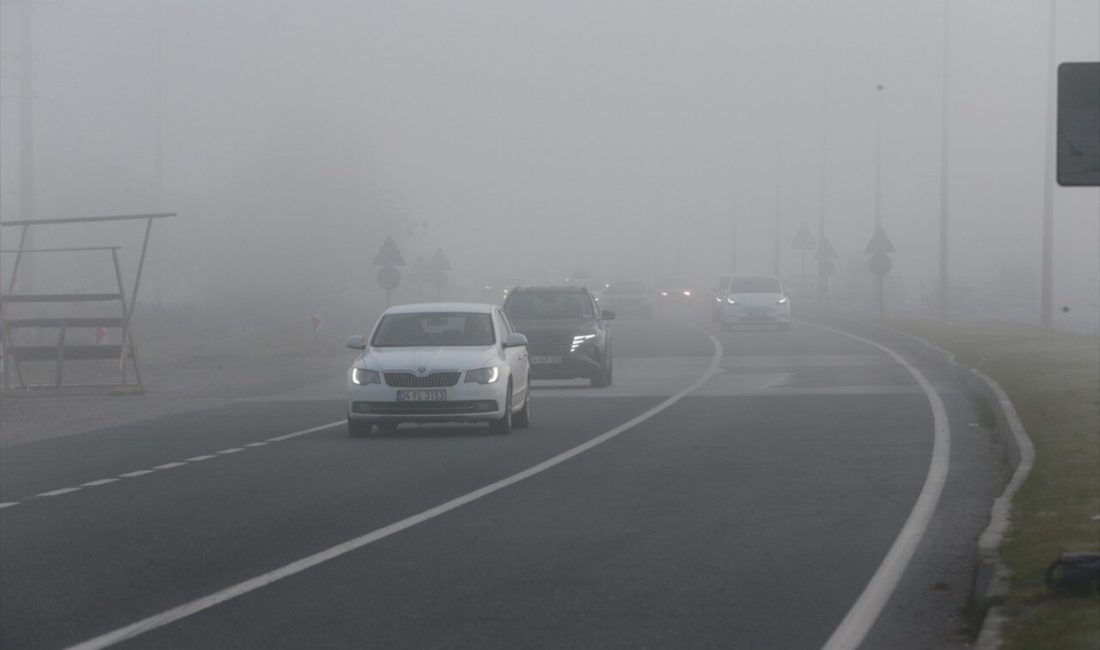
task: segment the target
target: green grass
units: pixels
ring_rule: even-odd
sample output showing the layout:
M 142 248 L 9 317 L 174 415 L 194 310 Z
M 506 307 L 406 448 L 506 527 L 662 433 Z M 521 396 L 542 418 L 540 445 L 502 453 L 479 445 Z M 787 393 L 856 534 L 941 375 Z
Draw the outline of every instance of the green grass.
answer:
M 1078 598 L 1052 596 L 1043 584 L 1043 571 L 1064 550 L 1100 552 L 1100 522 L 1090 519 L 1100 513 L 1100 338 L 1001 323 L 950 323 L 919 319 L 899 319 L 888 323 L 893 327 L 915 334 L 955 353 L 960 363 L 977 368 L 997 381 L 1010 397 L 1034 445 L 1036 454 L 1034 468 L 1013 501 L 1010 527 L 1001 549 L 1002 558 L 1014 573 L 1004 604 L 1009 621 L 1005 631 L 1006 650 L 1077 649 L 1094 650 L 1100 646 L 1100 597 Z

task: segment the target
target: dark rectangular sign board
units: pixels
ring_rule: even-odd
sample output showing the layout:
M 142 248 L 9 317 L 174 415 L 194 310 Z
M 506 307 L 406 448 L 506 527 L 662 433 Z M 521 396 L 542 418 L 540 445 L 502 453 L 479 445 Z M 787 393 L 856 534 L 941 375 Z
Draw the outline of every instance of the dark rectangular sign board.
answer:
M 1100 186 L 1100 62 L 1066 62 L 1058 66 L 1057 149 L 1057 183 L 1063 186 Z

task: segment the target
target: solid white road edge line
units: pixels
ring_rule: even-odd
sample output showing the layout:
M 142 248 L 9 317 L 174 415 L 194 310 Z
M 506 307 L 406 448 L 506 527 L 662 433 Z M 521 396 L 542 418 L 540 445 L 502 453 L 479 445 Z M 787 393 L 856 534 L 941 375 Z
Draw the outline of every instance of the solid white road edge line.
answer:
M 707 370 L 693 383 L 653 407 L 622 424 L 600 435 L 527 469 L 412 516 L 224 589 L 70 647 L 69 650 L 88 650 L 105 648 L 192 615 L 323 563 L 420 524 L 543 472 L 610 440 L 670 407 L 695 390 L 718 372 L 723 355 L 722 344 L 708 333 L 715 350 Z
M 946 410 L 940 397 L 933 386 L 921 372 L 893 350 L 863 337 L 820 325 L 804 323 L 818 328 L 864 342 L 887 353 L 913 376 L 927 397 L 933 414 L 934 437 L 929 470 L 921 491 L 906 521 L 884 559 L 855 603 L 824 645 L 822 650 L 853 650 L 859 647 L 876 621 L 906 570 L 933 516 L 947 478 L 950 452 L 950 430 Z

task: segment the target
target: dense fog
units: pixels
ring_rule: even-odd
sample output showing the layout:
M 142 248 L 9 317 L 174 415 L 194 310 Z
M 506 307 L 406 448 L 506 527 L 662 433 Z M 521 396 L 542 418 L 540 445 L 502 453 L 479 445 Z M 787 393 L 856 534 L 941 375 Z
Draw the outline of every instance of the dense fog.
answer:
M 827 237 L 839 255 L 830 288 L 836 304 L 870 302 L 872 281 L 864 251 L 878 218 L 898 250 L 887 284 L 891 309 L 928 310 L 937 285 L 945 87 L 951 287 L 976 305 L 953 304 L 958 313 L 1038 322 L 1041 225 L 1048 112 L 1048 3 L 997 2 L 935 3 L 862 0 L 831 2 L 476 1 L 438 2 L 151 0 L 23 2 L 3 1 L 0 203 L 4 220 L 171 211 L 180 215 L 155 225 L 141 304 L 219 314 L 245 329 L 264 322 L 304 324 L 311 313 L 343 328 L 383 306 L 372 259 L 386 236 L 392 236 L 409 263 L 442 249 L 453 267 L 442 292 L 406 280 L 393 299 L 486 299 L 485 286 L 563 281 L 580 268 L 599 283 L 679 277 L 703 290 L 729 271 L 798 277 L 802 259 L 790 243 L 801 224 Z M 1096 332 L 1100 289 L 1100 190 L 1055 189 L 1055 324 Z M 1055 23 L 1055 62 L 1100 59 L 1100 6 L 1093 0 L 1060 0 Z M 128 277 L 134 272 L 141 226 L 36 229 L 34 246 L 121 243 Z M 34 215 L 24 215 L 20 82 L 28 52 L 33 76 Z M 25 282 L 51 288 L 83 287 L 107 266 L 37 258 Z M 5 227 L 3 249 L 16 247 L 17 229 Z M 31 11 L 30 31 L 20 30 L 24 11 Z M 5 282 L 13 259 L 3 256 Z

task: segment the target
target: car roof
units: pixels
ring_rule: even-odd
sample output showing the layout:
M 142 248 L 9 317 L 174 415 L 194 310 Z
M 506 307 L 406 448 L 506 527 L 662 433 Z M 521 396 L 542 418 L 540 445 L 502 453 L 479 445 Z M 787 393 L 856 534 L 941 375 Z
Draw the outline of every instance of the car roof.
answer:
M 522 292 L 545 292 L 568 293 L 586 293 L 590 290 L 583 286 L 557 286 L 545 285 L 543 286 L 518 286 L 512 289 L 511 293 Z
M 419 303 L 399 305 L 388 308 L 383 314 L 433 313 L 491 313 L 499 307 L 495 305 L 480 303 L 446 302 L 437 302 L 435 303 Z

